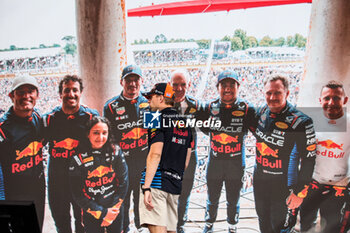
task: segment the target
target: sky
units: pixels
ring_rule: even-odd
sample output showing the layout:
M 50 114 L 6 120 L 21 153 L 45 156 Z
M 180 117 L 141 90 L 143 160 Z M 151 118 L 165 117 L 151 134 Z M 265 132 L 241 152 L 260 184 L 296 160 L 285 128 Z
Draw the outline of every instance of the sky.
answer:
M 254 36 L 260 39 L 267 34 L 272 38 L 284 37 L 298 33 L 306 37 L 308 33 L 311 9 L 311 4 L 298 4 L 292 5 L 256 8 L 226 12 L 222 12 L 171 16 L 143 17 L 133 17 L 127 18 L 127 39 L 128 43 L 132 42 L 136 39 L 148 39 L 152 41 L 155 36 L 162 33 L 168 38 L 203 39 L 220 39 L 226 35 L 232 35 L 235 29 L 239 28 L 245 30 L 249 36 Z M 0 49 L 9 48 L 10 44 L 19 47 L 36 47 L 40 44 L 51 45 L 55 43 L 63 45 L 62 38 L 67 35 L 71 35 L 76 36 L 75 0 L 0 0 L 0 30 L 1 34 L 0 39 Z M 167 2 L 175 2 L 168 0 L 126 0 L 126 8 L 128 9 Z

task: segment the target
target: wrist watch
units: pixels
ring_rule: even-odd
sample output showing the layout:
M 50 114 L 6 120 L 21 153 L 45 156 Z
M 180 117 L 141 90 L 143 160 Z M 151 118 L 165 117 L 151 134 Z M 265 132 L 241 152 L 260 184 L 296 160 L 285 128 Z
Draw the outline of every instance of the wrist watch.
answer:
M 149 188 L 144 188 L 143 184 L 141 187 L 141 188 L 143 195 L 146 191 L 150 191 L 151 192 L 150 186 Z

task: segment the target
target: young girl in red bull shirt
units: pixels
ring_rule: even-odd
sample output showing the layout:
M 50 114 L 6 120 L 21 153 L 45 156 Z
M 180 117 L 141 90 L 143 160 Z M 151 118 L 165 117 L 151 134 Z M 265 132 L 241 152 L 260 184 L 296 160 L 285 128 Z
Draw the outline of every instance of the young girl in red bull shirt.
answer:
M 88 123 L 87 132 L 87 138 L 86 142 L 81 144 L 77 155 L 74 155 L 69 169 L 71 190 L 74 198 L 83 211 L 83 222 L 86 233 L 122 232 L 123 215 L 122 204 L 125 197 L 128 186 L 128 170 L 123 156 L 119 148 L 113 144 L 112 136 L 110 133 L 110 126 L 108 120 L 103 117 L 96 116 Z

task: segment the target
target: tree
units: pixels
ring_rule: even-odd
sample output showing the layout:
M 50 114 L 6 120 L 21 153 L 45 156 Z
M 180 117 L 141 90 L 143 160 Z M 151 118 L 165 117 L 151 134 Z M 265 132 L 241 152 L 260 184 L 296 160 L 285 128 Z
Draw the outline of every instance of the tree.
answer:
M 285 43 L 285 38 L 284 37 L 280 37 L 280 38 L 274 40 L 273 42 L 273 46 L 280 46 L 280 47 L 284 45 Z
M 203 39 L 199 40 L 194 41 L 198 44 L 200 50 L 201 49 L 209 49 L 210 44 L 211 40 Z
M 306 46 L 306 43 L 307 39 L 305 38 L 300 34 L 296 33 L 294 37 L 295 45 L 296 46 L 300 48 L 302 48 Z
M 47 46 L 43 44 L 41 44 L 40 43 L 39 48 L 47 48 Z
M 239 37 L 241 40 L 243 46 L 243 50 L 244 49 L 248 48 L 246 46 L 248 45 L 246 41 L 247 41 L 247 36 L 246 31 L 245 31 L 241 29 L 236 29 L 234 32 L 234 37 Z
M 74 57 L 77 52 L 76 38 L 73 36 L 66 36 L 62 38 L 66 43 L 65 47 L 62 49 L 64 49 L 66 54 L 70 54 Z
M 257 47 L 258 45 L 258 40 L 253 36 L 249 36 L 246 38 L 246 42 L 244 43 L 246 43 L 245 47 L 246 49 L 248 48 Z
M 286 44 L 290 47 L 294 47 L 295 46 L 295 42 L 293 37 L 292 36 L 288 36 L 287 39 L 287 40 Z
M 241 50 L 243 49 L 243 45 L 242 41 L 240 37 L 233 37 L 231 40 L 231 49 L 232 51 Z
M 259 46 L 266 47 L 268 47 L 272 45 L 273 41 L 269 36 L 264 36 L 260 42 L 259 41 Z
M 11 45 L 10 48 L 11 51 L 16 50 L 17 50 L 17 47 L 15 45 Z
M 156 35 L 155 38 L 154 43 L 167 43 L 167 39 L 164 34 L 159 34 L 161 35 Z
M 71 42 L 75 41 L 75 37 L 70 35 L 66 36 L 65 36 L 61 39 L 65 41 Z
M 220 40 L 223 41 L 231 41 L 231 40 L 230 36 L 226 35 Z

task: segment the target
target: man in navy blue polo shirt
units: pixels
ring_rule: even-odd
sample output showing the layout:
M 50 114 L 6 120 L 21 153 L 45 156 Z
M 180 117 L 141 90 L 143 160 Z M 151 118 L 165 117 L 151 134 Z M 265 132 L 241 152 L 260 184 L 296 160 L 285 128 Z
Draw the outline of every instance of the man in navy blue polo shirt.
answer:
M 149 100 L 151 111 L 158 111 L 152 117 L 160 119 L 160 128 L 148 129 L 148 135 L 149 153 L 148 153 L 145 171 L 142 173 L 141 184 L 142 195 L 140 195 L 140 221 L 142 225 L 147 226 L 151 233 L 162 232 L 176 232 L 178 199 L 181 192 L 183 173 L 189 162 L 191 154 L 192 135 L 191 128 L 186 126 L 186 121 L 178 116 L 176 111 L 172 107 L 174 104 L 174 92 L 171 86 L 166 83 L 157 83 L 151 91 L 145 94 L 146 98 Z

